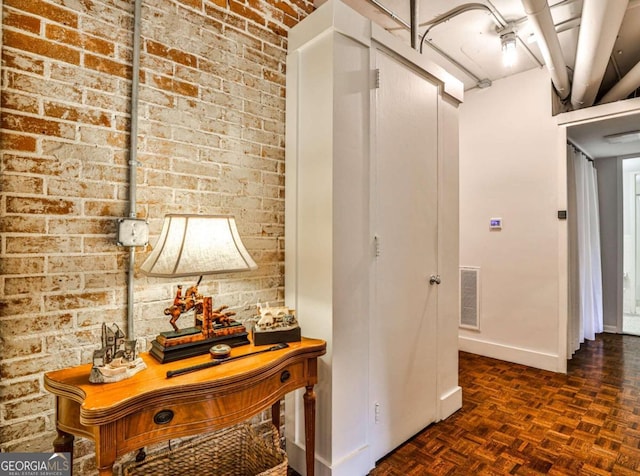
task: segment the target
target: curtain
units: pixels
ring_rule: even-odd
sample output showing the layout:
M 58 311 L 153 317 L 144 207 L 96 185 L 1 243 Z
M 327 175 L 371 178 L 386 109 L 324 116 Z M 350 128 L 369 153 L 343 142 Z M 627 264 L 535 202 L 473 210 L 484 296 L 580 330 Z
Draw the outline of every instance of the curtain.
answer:
M 595 339 L 595 334 L 603 332 L 602 276 L 601 267 L 599 215 L 597 189 L 597 171 L 586 155 L 571 145 L 568 145 L 567 155 L 569 226 L 569 293 L 568 354 L 570 357 L 585 339 L 591 340 Z

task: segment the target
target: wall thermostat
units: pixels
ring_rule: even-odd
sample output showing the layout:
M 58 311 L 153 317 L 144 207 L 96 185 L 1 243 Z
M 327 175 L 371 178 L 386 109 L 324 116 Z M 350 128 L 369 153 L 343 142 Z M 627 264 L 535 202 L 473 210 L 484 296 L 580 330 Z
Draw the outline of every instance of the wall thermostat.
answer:
M 491 218 L 490 221 L 490 229 L 493 230 L 500 230 L 502 227 L 502 218 Z

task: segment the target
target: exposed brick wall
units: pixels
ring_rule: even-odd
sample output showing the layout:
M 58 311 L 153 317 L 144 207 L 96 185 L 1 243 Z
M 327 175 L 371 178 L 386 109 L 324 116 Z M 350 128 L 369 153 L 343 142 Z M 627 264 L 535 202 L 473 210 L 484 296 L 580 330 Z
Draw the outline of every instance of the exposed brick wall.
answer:
M 115 245 L 116 219 L 128 215 L 130 96 L 132 65 L 133 0 L 2 0 L 1 224 L 0 333 L 0 450 L 5 451 L 50 451 L 55 432 L 54 400 L 43 387 L 43 372 L 88 362 L 98 344 L 102 322 L 115 323 L 126 329 L 126 275 L 128 250 Z M 287 30 L 314 9 L 310 0 L 143 0 L 138 144 L 137 215 L 150 221 L 153 243 L 165 214 L 175 212 L 235 214 L 241 236 L 260 268 L 251 273 L 205 278 L 199 290 L 214 297 L 214 305 L 229 304 L 242 319 L 250 316 L 256 301 L 281 302 L 283 293 L 285 55 Z M 174 294 L 176 282 L 135 276 L 135 336 L 148 340 L 169 327 L 163 309 Z M 94 474 L 92 442 L 76 439 L 77 474 Z M 136 269 L 150 250 L 137 248 Z

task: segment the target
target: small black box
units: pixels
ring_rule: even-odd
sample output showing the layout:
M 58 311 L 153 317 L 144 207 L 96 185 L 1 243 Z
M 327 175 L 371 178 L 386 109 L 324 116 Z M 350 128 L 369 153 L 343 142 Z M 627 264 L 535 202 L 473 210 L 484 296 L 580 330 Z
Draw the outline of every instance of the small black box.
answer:
M 254 345 L 269 345 L 281 343 L 296 342 L 301 341 L 301 330 L 299 326 L 283 330 L 256 331 L 255 328 L 252 332 Z

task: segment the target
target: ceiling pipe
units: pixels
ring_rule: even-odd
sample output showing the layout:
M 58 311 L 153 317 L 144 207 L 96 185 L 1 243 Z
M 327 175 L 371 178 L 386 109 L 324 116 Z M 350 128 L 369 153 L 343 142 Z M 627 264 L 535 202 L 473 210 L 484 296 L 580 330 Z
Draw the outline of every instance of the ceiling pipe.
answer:
M 620 100 L 625 99 L 634 91 L 640 87 L 640 61 L 616 84 L 606 93 L 598 103 L 599 104 L 603 104 Z
M 416 50 L 418 49 L 418 41 L 419 33 L 418 35 L 419 15 L 419 9 L 418 0 L 410 0 L 410 14 L 411 18 L 410 25 L 411 47 Z
M 592 106 L 605 73 L 608 61 L 628 5 L 629 0 L 584 0 L 582 13 L 582 17 L 577 49 L 571 97 L 571 103 L 574 109 Z
M 558 36 L 547 0 L 522 0 L 525 11 L 533 29 L 535 36 L 546 66 L 551 76 L 551 79 L 557 94 L 563 100 L 569 97 L 570 89 L 570 84 L 567 70 L 567 66 L 563 56 Z

